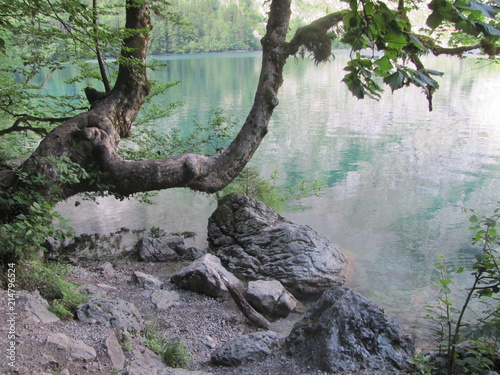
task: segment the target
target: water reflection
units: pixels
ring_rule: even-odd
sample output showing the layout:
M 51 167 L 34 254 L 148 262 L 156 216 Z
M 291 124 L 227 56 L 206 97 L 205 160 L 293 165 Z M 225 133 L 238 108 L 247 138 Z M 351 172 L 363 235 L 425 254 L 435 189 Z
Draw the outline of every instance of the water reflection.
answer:
M 292 209 L 284 215 L 294 221 L 307 224 L 326 236 L 348 254 L 355 271 L 349 285 L 380 304 L 412 333 L 422 330 L 411 328 L 422 324 L 423 306 L 436 298 L 431 283 L 437 254 L 444 254 L 450 261 L 467 261 L 475 251 L 470 247 L 467 218 L 461 207 L 483 208 L 486 214 L 500 197 L 500 108 L 499 104 L 500 68 L 492 65 L 479 70 L 476 59 L 426 58 L 428 68 L 444 71 L 446 75 L 439 80 L 441 88 L 434 98 L 434 111 L 429 114 L 425 97 L 417 88 L 384 94 L 380 102 L 355 100 L 341 82 L 347 56 L 340 54 L 332 63 L 318 66 L 309 61 L 289 61 L 286 67 L 285 82 L 280 92 L 280 103 L 272 120 L 269 133 L 251 163 L 261 168 L 263 178 L 278 169 L 283 184 L 296 185 L 302 180 L 322 179 L 326 185 L 325 196 L 305 199 L 300 210 Z M 252 54 L 224 54 L 166 57 L 167 68 L 153 77 L 162 82 L 180 79 L 184 82 L 169 92 L 168 101 L 182 100 L 186 105 L 176 115 L 163 121 L 161 126 L 168 128 L 178 123 L 188 129 L 193 118 L 204 120 L 212 108 L 223 107 L 243 121 L 251 104 L 258 75 L 260 55 Z M 124 226 L 132 229 L 157 226 L 171 232 L 188 230 L 197 232 L 199 246 L 204 245 L 207 219 L 216 206 L 212 198 L 181 190 L 161 192 L 155 199 L 158 205 L 148 207 L 133 200 L 121 202 L 104 198 L 99 205 L 85 203 L 75 209 L 72 201 L 58 207 L 64 215 L 72 217 L 77 232 L 108 232 Z

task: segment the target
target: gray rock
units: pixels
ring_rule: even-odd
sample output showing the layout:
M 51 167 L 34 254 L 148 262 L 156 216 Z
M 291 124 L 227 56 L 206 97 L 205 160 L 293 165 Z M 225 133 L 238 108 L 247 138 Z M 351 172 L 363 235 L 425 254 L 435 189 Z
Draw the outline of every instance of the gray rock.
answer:
M 86 345 L 83 341 L 79 340 L 75 340 L 62 333 L 56 333 L 48 336 L 46 341 L 46 345 L 54 348 L 61 352 L 64 356 L 69 358 L 72 360 L 81 360 L 88 361 L 96 358 L 96 353 L 95 349 L 90 346 Z
M 94 323 L 98 323 L 118 329 L 123 329 L 132 332 L 137 332 L 142 331 L 143 327 L 142 317 L 136 307 L 132 303 L 119 299 L 112 300 L 98 299 L 99 300 L 94 300 L 82 305 L 78 306 L 77 311 L 78 319 L 84 322 Z
M 108 235 L 90 234 L 92 235 L 85 234 L 75 237 L 66 243 L 59 243 L 51 239 L 51 248 L 47 254 L 47 258 L 57 260 L 67 258 L 73 259 L 76 265 L 80 261 L 98 261 L 106 261 L 121 260 L 132 256 L 136 254 L 137 244 L 143 233 L 123 228 Z
M 166 310 L 175 305 L 179 303 L 180 299 L 179 294 L 173 291 L 159 290 L 154 290 L 151 295 L 151 300 L 157 309 L 162 311 Z
M 167 367 L 163 362 L 160 356 L 154 353 L 150 350 L 141 346 L 137 346 L 132 351 L 132 355 L 133 359 L 127 367 L 127 375 L 158 375 L 163 374 L 163 371 L 166 371 Z
M 287 291 L 279 281 L 275 280 L 270 280 L 268 281 L 262 280 L 248 282 L 246 297 L 250 304 L 271 321 L 274 321 L 280 318 L 285 318 L 292 312 L 305 312 L 305 307 L 292 295 Z
M 283 344 L 284 337 L 278 333 L 270 331 L 261 331 L 239 337 L 225 344 L 213 352 L 211 356 L 211 360 L 213 364 L 229 366 L 237 366 L 242 364 L 259 360 L 267 356 L 272 354 L 273 351 Z
M 16 302 L 17 306 L 22 307 L 25 311 L 29 313 L 28 318 L 23 322 L 28 323 L 41 323 L 46 324 L 56 322 L 60 320 L 57 316 L 48 310 L 49 305 L 46 300 L 41 297 L 38 291 L 30 292 L 23 291 L 18 293 L 19 297 Z
M 112 364 L 113 369 L 121 370 L 124 368 L 125 362 L 125 357 L 122 349 L 120 344 L 117 339 L 117 338 L 114 332 L 106 339 L 106 346 L 107 352 Z
M 407 336 L 403 335 L 398 324 L 393 320 L 384 315 L 383 310 L 373 302 L 368 300 L 359 294 L 347 288 L 339 287 L 333 287 L 324 293 L 320 299 L 307 312 L 304 319 L 297 323 L 292 330 L 286 341 L 287 348 L 289 353 L 310 365 L 324 371 L 336 373 L 355 372 L 361 370 L 386 373 L 404 371 L 410 368 L 407 361 L 413 357 L 414 345 L 411 339 Z
M 242 283 L 232 274 L 225 269 L 221 264 L 220 260 L 215 255 L 207 254 L 201 258 L 196 260 L 171 277 L 171 281 L 182 288 L 208 295 L 215 298 L 220 298 L 224 300 L 229 300 L 230 296 L 229 292 L 223 282 L 220 275 L 224 275 L 230 282 L 238 288 L 243 289 Z
M 205 249 L 201 249 L 194 247 L 188 247 L 186 251 L 186 253 L 185 258 L 195 260 L 200 258 L 204 255 L 207 254 L 208 249 L 206 247 Z
M 139 285 L 141 287 L 148 290 L 154 290 L 161 289 L 164 283 L 156 277 L 152 275 L 146 274 L 138 271 L 134 271 L 132 275 L 132 282 Z
M 160 356 L 156 355 L 150 350 L 141 346 L 133 348 L 132 354 L 133 360 L 127 367 L 127 374 L 130 375 L 212 375 L 209 373 L 198 371 L 190 371 L 182 369 L 176 369 L 167 367 L 163 362 Z
M 85 294 L 91 299 L 101 299 L 105 297 L 107 293 L 105 289 L 97 285 L 93 284 L 83 284 L 78 287 L 77 290 Z
M 139 259 L 144 261 L 163 262 L 173 261 L 188 255 L 188 250 L 185 245 L 183 237 L 173 236 L 171 237 L 164 237 L 160 238 L 144 237 L 138 242 Z
M 262 203 L 248 197 L 231 194 L 219 201 L 217 209 L 209 219 L 208 237 L 210 249 L 220 258 L 225 267 L 238 277 L 247 280 L 265 279 L 270 278 L 280 281 L 290 292 L 299 297 L 310 298 L 333 286 L 341 285 L 345 282 L 346 274 L 345 266 L 348 261 L 343 254 L 325 238 L 307 226 L 296 224 L 278 215 L 274 210 Z
M 101 271 L 103 275 L 107 278 L 115 276 L 114 275 L 114 269 L 111 263 L 110 262 L 107 262 L 96 268 Z

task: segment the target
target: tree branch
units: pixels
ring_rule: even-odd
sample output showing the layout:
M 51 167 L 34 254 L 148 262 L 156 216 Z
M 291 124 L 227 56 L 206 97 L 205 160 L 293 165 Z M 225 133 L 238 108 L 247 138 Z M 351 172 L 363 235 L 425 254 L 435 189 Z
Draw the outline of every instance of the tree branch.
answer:
M 327 34 L 328 30 L 341 22 L 347 11 L 343 10 L 338 12 L 332 13 L 316 20 L 306 26 L 299 28 L 292 39 L 289 43 L 288 50 L 288 55 L 296 55 L 299 51 L 301 47 L 305 47 L 309 51 L 313 53 L 316 63 L 327 61 L 332 54 L 331 39 Z
M 46 180 L 57 179 L 56 172 L 43 162 L 43 156 L 67 156 L 90 172 L 98 172 L 100 184 L 108 185 L 113 193 L 127 195 L 139 192 L 179 187 L 186 187 L 203 192 L 214 192 L 223 188 L 237 176 L 251 158 L 266 134 L 271 115 L 278 104 L 277 93 L 283 81 L 283 68 L 289 55 L 286 39 L 291 12 L 289 0 L 272 0 L 266 34 L 262 40 L 263 51 L 262 68 L 252 108 L 241 130 L 230 145 L 221 154 L 211 157 L 200 155 L 188 154 L 161 160 L 125 161 L 117 155 L 116 150 L 120 138 L 130 135 L 131 126 L 151 87 L 146 74 L 146 51 L 150 29 L 149 6 L 143 1 L 127 0 L 126 17 L 126 28 L 131 31 L 131 36 L 124 40 L 118 75 L 114 88 L 101 100 L 96 101 L 90 110 L 75 117 L 50 132 L 35 152 L 23 165 L 24 171 L 43 173 Z M 99 189 L 92 181 L 83 181 L 77 186 L 66 187 L 65 197 L 79 192 Z
M 30 125 L 22 126 L 19 124 L 23 123 L 27 123 L 30 121 L 47 122 L 52 124 L 55 123 L 62 123 L 70 119 L 68 118 L 44 118 L 33 116 L 28 115 L 24 115 L 18 118 L 11 127 L 6 129 L 0 130 L 0 136 L 16 132 L 27 131 L 32 131 L 42 136 L 47 136 L 48 132 L 45 128 L 39 127 L 34 127 Z
M 104 61 L 99 44 L 99 40 L 97 37 L 98 26 L 97 13 L 97 0 L 93 0 L 92 7 L 93 5 L 92 12 L 92 19 L 95 36 L 94 38 L 96 55 L 99 67 L 101 78 L 106 92 L 111 92 L 111 85 L 109 81 L 108 77 L 106 73 Z
M 289 53 L 286 37 L 291 12 L 289 0 L 274 0 L 271 5 L 267 32 L 262 40 L 263 52 L 261 73 L 252 108 L 240 132 L 224 152 L 216 156 L 209 157 L 201 155 L 187 154 L 162 160 L 124 161 L 115 152 L 112 139 L 102 131 L 95 129 L 88 129 L 81 135 L 92 143 L 99 152 L 101 163 L 103 167 L 103 180 L 113 182 L 117 193 L 125 195 L 137 192 L 178 187 L 185 187 L 204 192 L 215 192 L 222 189 L 238 175 L 253 155 L 267 132 L 267 127 L 274 109 L 278 104 L 277 94 L 283 80 L 282 71 Z
M 452 55 L 461 57 L 464 53 L 478 49 L 481 49 L 481 45 L 477 43 L 477 45 L 448 48 L 442 47 L 435 45 L 431 45 L 430 49 L 433 54 L 437 56 L 442 55 Z

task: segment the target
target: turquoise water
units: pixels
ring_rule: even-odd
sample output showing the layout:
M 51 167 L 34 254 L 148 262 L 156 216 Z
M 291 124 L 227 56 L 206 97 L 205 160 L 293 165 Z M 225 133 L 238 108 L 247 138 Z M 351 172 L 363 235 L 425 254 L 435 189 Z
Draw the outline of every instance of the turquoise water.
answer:
M 270 177 L 275 169 L 279 171 L 280 183 L 292 186 L 303 180 L 321 179 L 325 185 L 323 196 L 305 199 L 283 214 L 288 218 L 310 226 L 327 237 L 349 256 L 352 270 L 349 285 L 381 305 L 411 333 L 419 335 L 424 305 L 436 299 L 432 281 L 437 254 L 443 254 L 453 262 L 469 262 L 475 251 L 469 244 L 468 215 L 461 208 L 473 208 L 485 213 L 491 212 L 500 196 L 500 67 L 469 58 L 463 60 L 429 57 L 425 59 L 428 68 L 446 72 L 439 80 L 441 87 L 434 97 L 434 112 L 428 112 L 425 96 L 415 88 L 384 94 L 381 101 L 356 100 L 341 82 L 348 54 L 340 51 L 333 62 L 317 66 L 311 61 L 289 60 L 285 70 L 285 81 L 279 93 L 280 103 L 271 121 L 269 133 L 252 161 L 261 171 L 262 177 Z M 178 125 L 188 129 L 194 120 L 205 121 L 212 108 L 220 107 L 235 115 L 239 122 L 243 122 L 251 106 L 260 66 L 260 53 L 224 53 L 156 57 L 169 64 L 151 77 L 160 82 L 182 80 L 181 84 L 170 90 L 165 99 L 169 101 L 183 101 L 185 105 L 172 116 L 161 121 L 160 129 Z M 73 224 L 79 233 L 105 233 L 122 227 L 135 228 L 158 226 L 170 232 L 192 230 L 198 233 L 196 245 L 205 246 L 206 220 L 215 207 L 214 198 L 177 189 L 160 193 L 157 206 L 148 206 L 133 200 L 119 202 L 109 198 L 101 200 L 99 206 L 86 201 L 76 209 L 72 200 L 58 207 L 62 213 L 73 218 Z M 61 74 L 53 76 L 48 88 L 70 92 L 80 88 L 61 86 Z

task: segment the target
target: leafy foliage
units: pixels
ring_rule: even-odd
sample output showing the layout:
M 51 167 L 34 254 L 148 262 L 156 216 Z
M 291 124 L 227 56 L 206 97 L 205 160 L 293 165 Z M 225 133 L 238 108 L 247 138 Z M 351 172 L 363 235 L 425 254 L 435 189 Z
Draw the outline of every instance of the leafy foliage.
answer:
M 262 178 L 258 170 L 252 167 L 246 167 L 235 180 L 231 183 L 216 196 L 221 197 L 235 193 L 253 198 L 266 204 L 279 212 L 282 211 L 289 206 L 291 202 L 296 201 L 312 196 L 318 196 L 322 195 L 324 186 L 322 180 L 307 181 L 303 180 L 299 181 L 297 185 L 292 187 L 282 186 L 278 185 L 279 177 L 279 171 L 275 169 L 269 179 Z
M 186 134 L 183 134 L 183 130 L 178 127 L 174 127 L 167 131 L 163 131 L 154 123 L 143 125 L 140 133 L 138 132 L 122 144 L 119 150 L 121 156 L 129 160 L 154 159 L 158 159 L 188 152 L 196 152 L 208 155 L 213 155 L 219 153 L 226 147 L 235 136 L 237 129 L 237 124 L 233 115 L 227 113 L 219 108 L 212 111 L 212 115 L 206 123 L 202 123 L 198 121 L 194 121 L 194 126 L 192 130 Z M 171 108 L 175 108 L 176 104 Z
M 467 268 L 462 266 L 453 271 L 459 274 L 468 269 L 472 277 L 471 287 L 467 288 L 462 302 L 456 305 L 452 297 L 452 273 L 443 256 L 439 255 L 440 259 L 436 264 L 439 274 L 437 286 L 439 291 L 438 304 L 427 308 L 429 318 L 438 323 L 439 351 L 441 358 L 446 358 L 442 363 L 443 374 L 454 375 L 457 368 L 470 373 L 479 373 L 494 369 L 493 359 L 496 355 L 498 339 L 500 338 L 500 299 L 498 294 L 500 290 L 500 235 L 497 230 L 497 225 L 500 220 L 500 207 L 497 207 L 492 216 L 480 218 L 474 213 L 469 219 L 473 225 L 470 229 L 474 231 L 473 244 L 481 247 L 472 266 Z M 466 314 L 470 309 L 474 298 L 483 306 L 483 311 L 471 321 L 466 321 Z M 465 353 L 459 353 L 459 344 L 466 337 L 469 341 Z
M 168 340 L 158 333 L 158 323 L 154 321 L 150 321 L 145 330 L 145 345 L 151 349 L 155 353 L 161 356 L 165 364 L 173 368 L 179 368 L 188 369 L 191 364 L 191 358 L 184 344 L 179 339 Z
M 239 1 L 231 0 L 226 2 L 207 0 L 188 1 L 184 0 L 173 0 L 172 5 L 172 11 L 178 15 L 176 22 L 155 22 L 156 26 L 152 33 L 152 37 L 150 50 L 152 54 L 211 52 L 238 50 L 257 50 L 260 46 L 258 39 L 253 35 L 253 30 L 258 29 L 261 18 L 255 8 L 255 2 L 249 0 Z
M 437 82 L 432 76 L 441 76 L 443 73 L 425 69 L 419 57 L 436 48 L 437 42 L 429 37 L 414 33 L 408 15 L 411 8 L 403 7 L 403 2 L 399 2 L 397 9 L 391 9 L 389 3 L 366 0 L 345 0 L 349 5 L 349 10 L 345 14 L 343 20 L 343 42 L 351 46 L 354 56 L 346 68 L 347 73 L 343 80 L 353 95 L 359 99 L 367 97 L 378 99 L 383 90 L 379 83 L 381 79 L 393 91 L 409 85 L 413 85 L 423 89 L 429 101 L 429 109 L 432 110 L 432 95 L 439 86 Z M 431 12 L 427 19 L 428 32 L 431 36 L 434 31 L 452 30 L 450 44 L 457 45 L 463 42 L 480 47 L 480 41 L 492 43 L 493 47 L 490 51 L 483 47 L 484 52 L 493 57 L 497 53 L 493 44 L 499 40 L 500 32 L 498 17 L 498 5 L 468 0 L 449 1 L 445 0 L 432 0 L 429 4 Z M 372 56 L 361 55 L 361 50 L 373 50 Z M 450 50 L 450 53 L 461 54 L 469 49 Z M 406 62 L 412 62 L 417 69 L 412 69 L 406 66 Z
M 24 172 L 17 170 L 18 184 L 7 191 L 0 191 L 0 241 L 3 245 L 0 249 L 0 257 L 4 262 L 15 259 L 29 259 L 34 257 L 42 250 L 48 237 L 60 240 L 72 236 L 73 232 L 67 220 L 61 217 L 53 208 L 43 193 L 45 189 L 50 189 L 55 196 L 69 185 L 78 183 L 82 180 L 89 178 L 88 173 L 78 165 L 72 162 L 67 158 L 47 158 L 47 162 L 57 172 L 59 177 L 57 185 L 44 180 L 40 174 L 31 176 Z M 58 225 L 54 224 L 58 220 Z
M 88 298 L 77 290 L 77 286 L 69 280 L 70 268 L 60 265 L 52 265 L 40 263 L 39 261 L 25 261 L 19 268 L 18 273 L 20 277 L 20 284 L 28 290 L 37 289 L 43 297 L 51 301 L 51 305 L 49 309 L 61 319 L 67 319 L 72 318 L 76 315 L 77 306 L 87 302 Z

